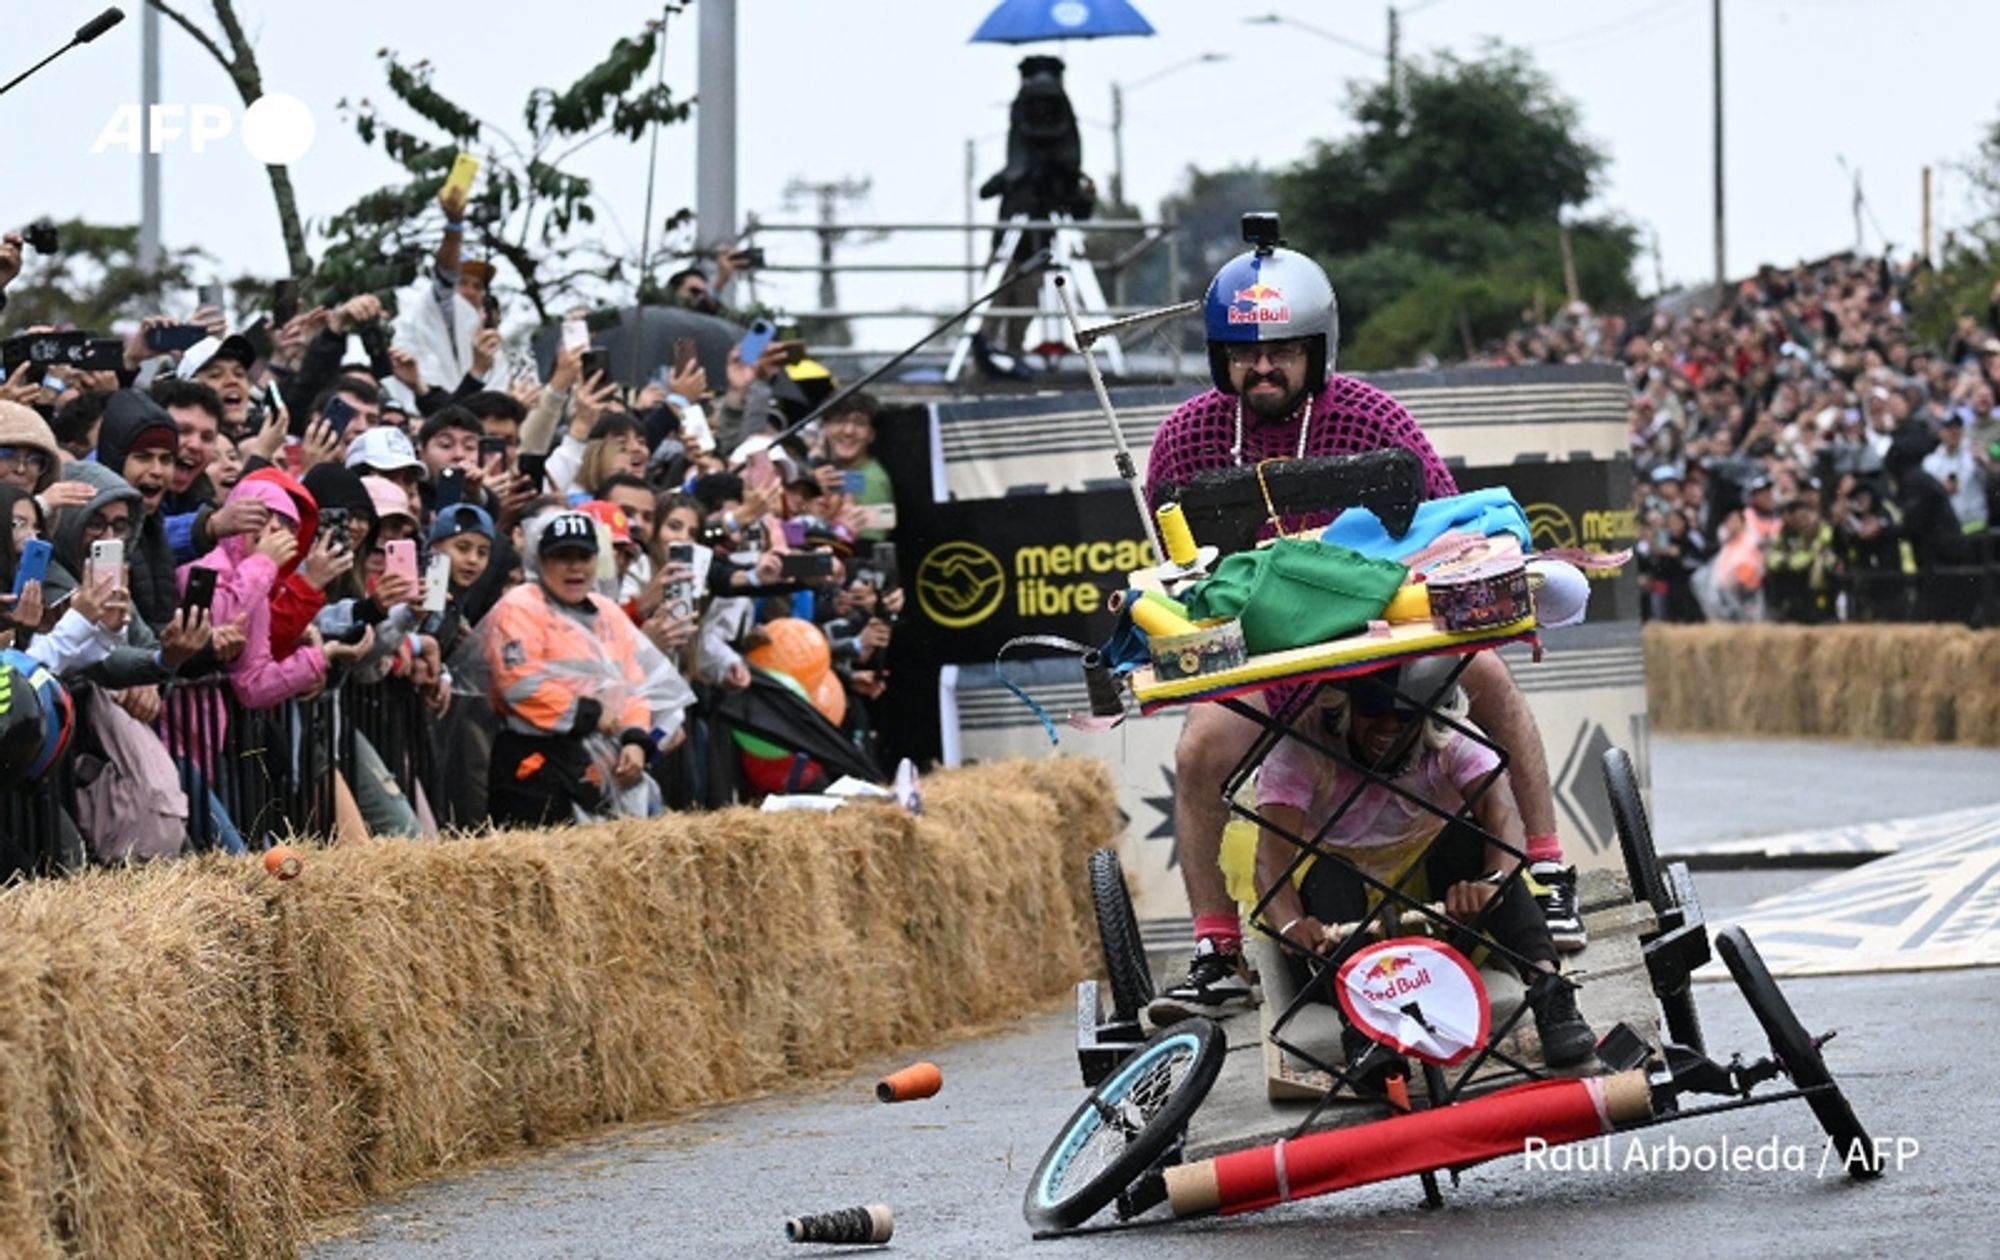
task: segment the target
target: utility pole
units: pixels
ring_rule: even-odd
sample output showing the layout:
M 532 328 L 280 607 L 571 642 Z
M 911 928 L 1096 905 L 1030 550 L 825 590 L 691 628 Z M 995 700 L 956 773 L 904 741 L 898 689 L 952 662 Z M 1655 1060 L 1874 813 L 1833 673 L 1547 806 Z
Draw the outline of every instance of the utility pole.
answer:
M 1123 94 L 1121 85 L 1114 81 L 1111 85 L 1111 130 L 1114 152 L 1114 164 L 1111 182 L 1111 197 L 1114 205 L 1121 206 L 1125 205 L 1123 180 L 1124 170 L 1122 138 L 1123 118 Z
M 1395 7 L 1391 6 L 1387 9 L 1388 33 L 1386 54 L 1387 68 L 1387 86 L 1390 103 L 1395 112 L 1396 130 L 1401 130 L 1401 104 L 1399 71 L 1400 15 Z
M 1932 167 L 1927 165 L 1922 168 L 1921 177 L 1921 197 L 1922 201 L 1921 230 L 1921 255 L 1928 264 L 1932 259 Z
M 964 173 L 964 216 L 967 227 L 965 238 L 965 299 L 967 306 L 971 305 L 976 295 L 976 285 L 979 272 L 977 246 L 978 232 L 970 226 L 974 221 L 977 204 L 976 191 L 976 142 L 972 137 L 965 140 Z
M 787 184 L 783 194 L 788 205 L 806 197 L 816 198 L 818 204 L 819 284 L 819 306 L 822 311 L 834 311 L 838 305 L 833 265 L 835 244 L 846 235 L 846 229 L 839 226 L 837 212 L 841 201 L 860 201 L 868 195 L 873 180 L 844 178 L 836 181 L 813 182 L 794 176 Z M 837 344 L 847 344 L 846 329 L 831 322 L 824 333 L 814 339 Z
M 1712 0 L 1713 54 L 1713 139 L 1715 307 L 1719 312 L 1726 298 L 1727 282 L 1725 251 L 1724 141 L 1722 0 Z
M 698 9 L 697 34 L 699 54 L 697 74 L 696 203 L 697 252 L 705 255 L 736 239 L 736 83 L 735 0 L 703 0 Z
M 1650 233 L 1651 254 L 1655 271 L 1655 297 L 1664 295 L 1666 291 L 1663 264 L 1657 229 L 1652 229 Z
M 160 71 L 159 13 L 150 3 L 141 8 L 142 54 L 141 78 L 142 194 L 138 262 L 143 273 L 156 274 L 162 263 L 160 156 L 153 143 L 152 119 L 161 94 Z
M 1863 229 L 1863 215 L 1865 200 L 1862 185 L 1861 171 L 1857 166 L 1853 174 L 1854 190 L 1852 204 L 1855 227 L 1855 251 L 1858 256 L 1865 252 L 1865 241 Z

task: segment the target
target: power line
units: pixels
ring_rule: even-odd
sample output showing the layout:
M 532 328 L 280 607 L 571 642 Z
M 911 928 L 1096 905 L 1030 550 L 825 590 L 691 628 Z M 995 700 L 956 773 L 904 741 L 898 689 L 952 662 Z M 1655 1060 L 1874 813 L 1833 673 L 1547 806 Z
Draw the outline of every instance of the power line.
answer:
M 1599 35 L 1634 33 L 1634 29 L 1672 10 L 1684 8 L 1688 0 L 1660 0 L 1660 2 L 1620 19 L 1577 31 L 1573 31 L 1540 42 L 1535 46 L 1541 49 L 1567 47 L 1588 42 Z

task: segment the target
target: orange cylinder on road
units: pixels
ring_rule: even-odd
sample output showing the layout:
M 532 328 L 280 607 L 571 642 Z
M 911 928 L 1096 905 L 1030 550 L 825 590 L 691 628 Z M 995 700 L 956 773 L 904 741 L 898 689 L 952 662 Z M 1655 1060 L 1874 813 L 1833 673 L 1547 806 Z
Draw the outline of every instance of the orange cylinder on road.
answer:
M 878 1100 L 884 1103 L 904 1102 L 929 1097 L 941 1090 L 942 1080 L 941 1070 L 934 1064 L 927 1061 L 917 1063 L 889 1074 L 879 1081 L 876 1088 Z

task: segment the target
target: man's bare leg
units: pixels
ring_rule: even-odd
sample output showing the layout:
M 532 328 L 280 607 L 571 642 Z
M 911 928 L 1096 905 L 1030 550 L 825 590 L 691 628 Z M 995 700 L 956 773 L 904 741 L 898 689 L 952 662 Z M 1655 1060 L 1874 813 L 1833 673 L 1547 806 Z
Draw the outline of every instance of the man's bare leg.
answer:
M 1547 891 L 1537 897 L 1547 915 L 1552 937 L 1565 953 L 1583 948 L 1585 933 L 1576 911 L 1574 871 L 1564 865 L 1546 753 L 1534 715 L 1497 651 L 1475 653 L 1462 676 L 1472 720 L 1508 753 L 1508 774 L 1517 800 L 1527 841 L 1525 847 L 1530 873 Z
M 1215 704 L 1191 705 L 1176 751 L 1174 818 L 1176 852 L 1195 925 L 1196 957 L 1188 978 L 1167 988 L 1148 1010 L 1155 1025 L 1196 1014 L 1217 1014 L 1249 1005 L 1249 989 L 1240 972 L 1241 931 L 1237 908 L 1229 894 L 1219 863 L 1222 835 L 1230 814 L 1222 793 L 1224 780 L 1256 739 L 1260 728 L 1252 721 Z

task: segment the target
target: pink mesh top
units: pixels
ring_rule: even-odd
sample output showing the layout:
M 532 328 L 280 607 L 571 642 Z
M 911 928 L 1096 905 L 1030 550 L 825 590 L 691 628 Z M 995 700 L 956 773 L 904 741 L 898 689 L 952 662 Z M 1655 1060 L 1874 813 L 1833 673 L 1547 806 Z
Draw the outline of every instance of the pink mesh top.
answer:
M 1424 463 L 1427 498 L 1442 498 L 1458 493 L 1453 477 L 1407 410 L 1387 393 L 1358 379 L 1331 374 L 1325 388 L 1313 399 L 1304 455 L 1311 457 L 1354 455 L 1398 445 L 1415 452 Z M 1180 405 L 1157 430 L 1149 457 L 1146 485 L 1148 501 L 1153 503 L 1159 482 L 1184 484 L 1199 472 L 1231 466 L 1238 399 L 1213 388 Z M 1297 457 L 1300 431 L 1292 421 L 1267 422 L 1245 408 L 1242 464 L 1247 467 L 1266 459 Z M 1336 514 L 1285 520 L 1288 531 L 1321 527 Z

